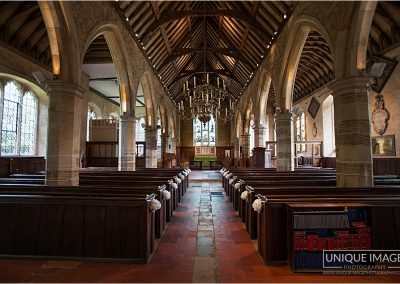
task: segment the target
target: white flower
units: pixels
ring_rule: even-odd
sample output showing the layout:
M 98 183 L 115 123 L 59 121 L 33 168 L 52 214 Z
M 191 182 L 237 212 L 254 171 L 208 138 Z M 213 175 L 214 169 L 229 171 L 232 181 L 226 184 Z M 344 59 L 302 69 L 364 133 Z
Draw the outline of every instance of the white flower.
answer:
M 180 173 L 179 172 L 177 176 L 182 180 L 184 180 L 184 176 Z
M 237 176 L 235 176 L 229 180 L 229 184 L 232 184 L 230 185 L 235 184 L 233 183 L 237 180 Z
M 235 182 L 234 189 L 239 190 L 241 185 L 240 182 L 237 182 L 236 184 Z
M 262 209 L 262 203 L 261 199 L 257 198 L 259 199 L 257 199 L 253 202 L 252 207 L 254 210 L 255 211 L 258 213 L 260 213 Z
M 150 203 L 150 210 L 154 212 L 160 209 L 161 208 L 161 204 L 157 199 L 153 198 Z
M 171 198 L 171 193 L 169 191 L 165 190 L 163 190 L 163 194 L 165 199 L 168 200 Z
M 247 200 L 248 194 L 248 193 L 246 190 L 242 192 L 241 197 L 242 200 Z
M 180 184 L 181 183 L 181 179 L 179 179 L 179 178 L 175 176 L 174 178 L 176 183 L 176 184 Z
M 225 178 L 230 179 L 231 176 L 232 178 L 233 174 L 234 173 L 229 173 L 229 174 L 225 176 L 227 177 Z
M 169 185 L 170 184 L 172 188 L 176 190 L 178 187 L 178 185 L 172 181 L 169 181 Z
M 187 170 L 188 170 L 190 174 L 192 172 L 191 169 L 188 168 Z
M 184 176 L 187 176 L 188 174 L 188 172 L 186 171 L 184 171 L 182 172 Z

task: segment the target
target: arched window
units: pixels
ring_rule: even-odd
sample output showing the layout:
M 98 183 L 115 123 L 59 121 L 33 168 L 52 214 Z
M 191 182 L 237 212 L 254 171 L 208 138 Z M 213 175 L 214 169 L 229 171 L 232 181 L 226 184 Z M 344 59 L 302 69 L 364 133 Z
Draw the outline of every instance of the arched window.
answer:
M 136 121 L 136 141 L 139 142 L 145 142 L 145 119 L 146 118 L 142 117 Z
M 3 96 L 1 98 L 2 111 L 1 124 L 1 155 L 36 155 L 36 136 L 37 128 L 38 106 L 38 102 L 36 97 L 32 91 L 28 90 L 23 94 L 23 89 L 16 81 L 10 81 L 5 84 Z
M 162 156 L 161 158 L 161 127 L 162 129 L 161 125 L 161 121 L 162 120 L 158 119 L 157 126 L 157 159 L 160 160 L 161 160 Z
M 336 156 L 335 149 L 335 138 L 334 115 L 334 111 L 333 96 L 329 95 L 324 101 L 322 105 L 323 123 L 323 152 L 325 157 L 334 157 Z
M 305 115 L 303 111 L 302 113 L 297 116 L 295 121 L 296 125 L 296 141 L 305 141 L 306 137 L 305 136 Z M 297 152 L 302 152 L 306 150 L 305 144 L 297 144 L 296 147 Z
M 193 129 L 194 139 L 194 143 L 192 143 L 196 146 L 215 146 L 216 144 L 216 125 L 215 121 L 213 117 L 211 117 L 210 121 L 205 124 L 201 122 L 198 118 L 194 119 Z
M 250 146 L 249 144 L 250 148 L 249 150 L 250 152 L 250 156 L 252 156 L 252 149 L 254 148 L 255 144 L 255 136 L 254 125 L 255 127 L 254 119 L 254 115 L 252 115 L 252 117 L 250 121 L 250 126 L 249 130 L 250 138 Z
M 91 120 L 93 120 L 97 118 L 97 114 L 93 109 L 89 108 L 88 107 L 87 122 L 87 141 L 90 141 L 90 126 Z
M 37 113 L 37 100 L 32 92 L 29 91 L 24 94 L 22 104 L 22 108 L 21 131 L 21 142 L 20 155 L 32 155 L 35 153 L 36 137 Z

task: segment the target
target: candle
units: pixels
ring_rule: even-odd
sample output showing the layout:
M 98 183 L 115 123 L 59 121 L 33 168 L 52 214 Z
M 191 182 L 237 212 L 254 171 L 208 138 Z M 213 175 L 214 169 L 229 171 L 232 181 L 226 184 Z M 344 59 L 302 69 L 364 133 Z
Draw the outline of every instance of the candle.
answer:
M 218 98 L 218 106 L 220 109 L 221 105 L 221 98 Z
M 217 86 L 219 89 L 219 77 L 217 77 Z
M 225 92 L 226 88 L 225 81 L 223 79 L 223 89 Z
M 183 93 L 185 93 L 185 84 L 183 84 Z
M 194 87 L 196 87 L 196 77 L 194 77 Z
M 207 74 L 207 85 L 209 85 L 209 74 Z
M 225 110 L 226 116 L 227 118 L 228 111 L 226 107 Z
M 229 108 L 232 109 L 232 106 L 231 99 L 229 99 Z
M 190 95 L 189 100 L 190 107 L 192 107 L 192 97 Z

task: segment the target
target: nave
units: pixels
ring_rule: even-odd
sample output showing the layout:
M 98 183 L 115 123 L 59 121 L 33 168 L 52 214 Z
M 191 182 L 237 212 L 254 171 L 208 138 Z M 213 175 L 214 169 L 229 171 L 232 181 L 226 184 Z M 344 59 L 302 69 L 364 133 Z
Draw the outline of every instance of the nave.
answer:
M 381 282 L 398 282 L 398 277 L 385 275 L 377 276 L 331 276 L 313 273 L 295 273 L 285 264 L 265 266 L 257 252 L 256 241 L 251 241 L 241 221 L 223 192 L 219 172 L 209 171 L 192 171 L 190 185 L 166 230 L 165 234 L 159 243 L 152 258 L 148 264 L 113 263 L 105 263 L 52 260 L 24 260 L 0 259 L 0 282 L 98 282 L 145 282 L 149 283 L 160 282 L 206 282 L 210 283 L 217 282 L 223 283 L 230 282 Z

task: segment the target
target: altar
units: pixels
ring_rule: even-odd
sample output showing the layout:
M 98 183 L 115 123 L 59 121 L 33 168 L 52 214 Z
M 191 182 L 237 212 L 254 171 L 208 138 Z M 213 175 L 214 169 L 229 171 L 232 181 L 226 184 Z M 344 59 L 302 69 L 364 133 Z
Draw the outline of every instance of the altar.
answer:
M 216 147 L 214 146 L 196 146 L 195 149 L 195 154 L 194 161 L 200 161 L 202 162 L 202 166 L 209 167 L 210 165 L 210 161 L 215 161 L 217 160 L 216 151 Z

